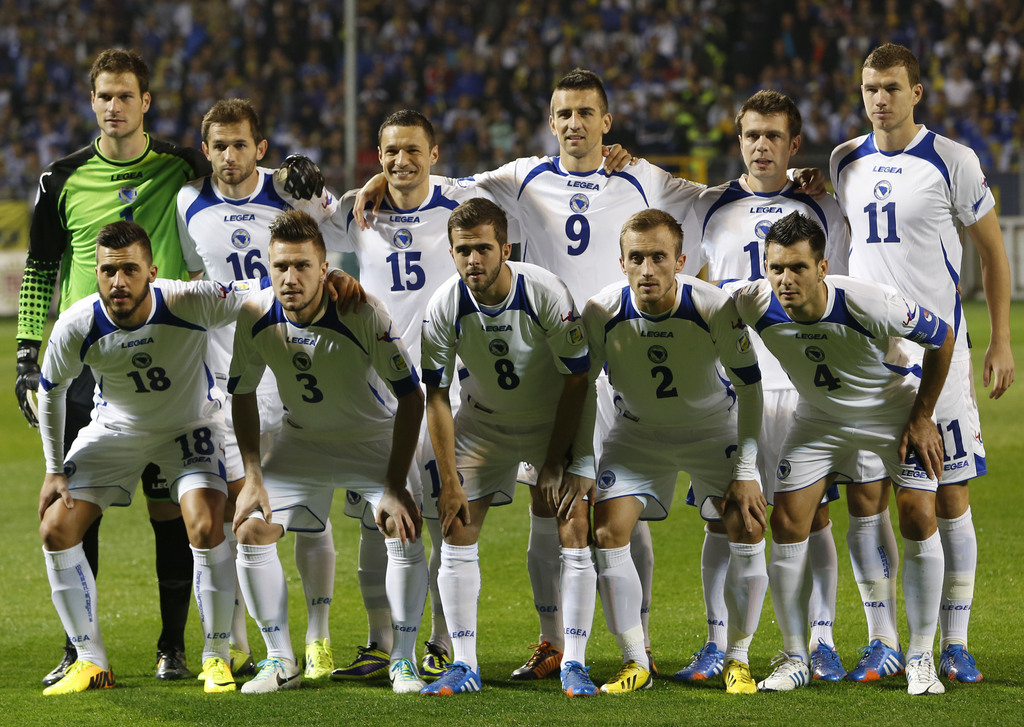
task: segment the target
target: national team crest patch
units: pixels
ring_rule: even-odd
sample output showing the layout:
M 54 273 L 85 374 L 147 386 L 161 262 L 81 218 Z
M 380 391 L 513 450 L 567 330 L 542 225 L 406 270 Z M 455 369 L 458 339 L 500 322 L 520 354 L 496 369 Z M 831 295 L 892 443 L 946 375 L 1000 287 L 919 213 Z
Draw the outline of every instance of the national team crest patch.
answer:
M 578 214 L 586 212 L 589 208 L 589 198 L 583 193 L 573 195 L 570 199 L 569 206 L 571 211 Z
M 805 349 L 805 356 L 814 363 L 822 363 L 825 359 L 825 354 L 823 350 L 816 346 L 810 346 Z
M 118 199 L 124 204 L 133 204 L 137 198 L 138 192 L 134 186 L 126 186 L 121 187 L 118 191 Z
M 301 351 L 294 354 L 292 358 L 292 361 L 295 368 L 301 371 L 306 371 L 310 369 L 312 364 L 311 357 L 305 351 Z
M 132 363 L 136 368 L 143 369 L 148 368 L 152 363 L 152 357 L 146 353 L 141 352 L 136 354 L 131 358 Z
M 761 240 L 765 239 L 767 234 L 773 223 L 771 220 L 763 219 L 755 223 L 754 228 L 754 232 L 757 238 Z
M 63 472 L 66 477 L 70 477 L 74 475 L 77 470 L 77 466 L 74 461 L 68 460 L 64 465 Z
M 245 228 L 238 228 L 231 234 L 231 242 L 232 246 L 238 249 L 242 249 L 248 246 L 251 241 L 251 235 Z
M 492 339 L 488 345 L 488 349 L 491 354 L 498 357 L 503 357 L 507 355 L 509 351 L 508 343 L 501 339 Z
M 883 200 L 889 197 L 892 191 L 892 184 L 887 180 L 881 180 L 874 185 L 873 192 L 875 198 L 879 200 Z
M 653 363 L 658 364 L 665 362 L 667 360 L 668 354 L 667 350 L 663 347 L 659 345 L 654 345 L 649 348 L 647 354 L 648 359 Z
M 614 472 L 610 470 L 603 470 L 598 477 L 597 484 L 598 488 L 602 490 L 607 490 L 614 486 L 616 479 Z
M 791 465 L 789 461 L 783 458 L 779 463 L 777 470 L 777 478 L 780 480 L 786 480 L 791 473 Z
M 396 231 L 393 236 L 393 244 L 399 249 L 408 249 L 412 244 L 413 240 L 413 236 L 410 230 L 403 228 Z

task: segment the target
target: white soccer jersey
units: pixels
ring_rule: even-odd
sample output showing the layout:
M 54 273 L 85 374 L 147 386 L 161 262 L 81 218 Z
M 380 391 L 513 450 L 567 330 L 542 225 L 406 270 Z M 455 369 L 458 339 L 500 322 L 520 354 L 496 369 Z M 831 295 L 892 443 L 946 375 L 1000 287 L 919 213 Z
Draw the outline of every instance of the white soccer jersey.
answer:
M 252 194 L 242 200 L 224 197 L 210 176 L 188 182 L 179 190 L 177 198 L 177 214 L 180 244 L 189 271 L 204 270 L 207 278 L 215 280 L 258 279 L 269 275 L 268 251 L 270 239 L 269 227 L 273 220 L 283 212 L 293 208 L 305 211 L 321 223 L 337 208 L 337 201 L 329 190 L 325 189 L 320 199 L 297 201 L 279 189 L 274 177 L 274 170 L 260 167 L 255 170 L 259 180 Z M 210 354 L 210 364 L 218 378 L 226 377 L 230 364 L 233 327 L 213 332 Z M 273 378 L 269 376 L 262 390 L 268 393 L 274 390 Z
M 956 222 L 969 227 L 994 208 L 994 200 L 975 153 L 971 149 L 922 127 L 911 143 L 900 152 L 888 153 L 877 150 L 873 133 L 844 143 L 834 150 L 831 157 L 831 176 L 838 200 L 851 224 L 850 275 L 890 285 L 931 310 L 953 326 L 957 342 L 954 360 L 969 359 L 960 297 L 957 290 L 963 253 Z
M 477 184 L 491 194 L 499 205 L 520 221 L 523 238 L 523 260 L 540 266 L 552 272 L 564 281 L 575 300 L 586 301 L 608 285 L 621 283 L 619 235 L 623 223 L 633 214 L 647 208 L 661 209 L 671 214 L 682 224 L 686 224 L 702 186 L 676 177 L 644 160 L 610 175 L 602 169 L 587 173 L 571 173 L 562 168 L 559 157 L 519 158 L 495 170 L 459 180 L 459 184 Z M 684 252 L 688 252 L 688 241 L 692 234 L 684 237 Z
M 220 409 L 223 398 L 206 363 L 207 331 L 234 321 L 245 299 L 255 290 L 255 285 L 244 281 L 226 285 L 209 281 L 188 282 L 159 279 L 151 284 L 152 310 L 145 324 L 128 330 L 113 323 L 97 293 L 78 301 L 62 315 L 53 328 L 41 370 L 40 396 L 48 399 L 47 408 L 60 407 L 64 391 L 85 365 L 91 366 L 96 382 L 92 420 L 116 428 L 157 433 L 177 430 L 211 416 Z M 56 446 L 46 446 L 47 470 L 63 459 L 58 435 Z M 44 431 L 44 444 L 49 439 Z
M 907 299 L 894 289 L 852 277 L 828 275 L 825 279 L 828 297 L 825 312 L 818 322 L 794 322 L 786 313 L 767 280 L 754 281 L 734 294 L 738 311 L 745 321 L 759 333 L 766 346 L 780 361 L 800 395 L 798 411 L 806 414 L 806 404 L 832 419 L 844 422 L 906 418 L 917 392 L 920 370 L 912 366 L 900 341 L 902 337 L 932 349 L 942 346 L 948 328 L 941 318 Z
M 461 382 L 461 402 L 474 416 L 520 424 L 549 423 L 553 420 L 563 385 L 561 375 L 584 373 L 591 368 L 586 337 L 572 298 L 564 284 L 552 273 L 531 264 L 508 262 L 512 275 L 511 289 L 505 301 L 494 309 L 482 308 L 459 277 L 454 275 L 433 296 L 424 317 L 422 337 L 422 373 L 425 384 L 442 388 L 448 387 L 456 375 L 455 362 L 458 355 L 469 373 Z
M 416 371 L 409 363 L 407 351 L 395 334 L 394 324 L 382 303 L 371 295 L 358 309 L 339 316 L 336 306 L 325 297 L 316 319 L 305 327 L 289 321 L 271 289 L 266 289 L 246 304 L 238 317 L 229 384 L 230 394 L 246 394 L 255 391 L 266 367 L 273 370 L 286 411 L 285 420 L 296 436 L 371 440 L 391 437 L 397 397 L 407 394 L 418 386 Z
M 671 311 L 655 319 L 637 310 L 633 292 L 629 286 L 607 288 L 588 302 L 583 315 L 594 367 L 606 365 L 618 415 L 642 425 L 693 425 L 723 417 L 736 402 L 736 394 L 729 385 L 742 386 L 760 381 L 757 359 L 744 326 L 729 295 L 711 284 L 686 275 L 677 275 L 676 301 Z M 723 378 L 719 361 L 724 366 L 727 378 Z
M 809 196 L 795 193 L 792 181 L 777 193 L 754 193 L 742 178 L 703 191 L 694 207 L 695 216 L 701 230 L 701 241 L 699 267 L 708 266 L 708 279 L 714 281 L 737 280 L 757 280 L 765 277 L 764 260 L 764 241 L 768 230 L 774 222 L 795 211 L 815 220 L 827 235 L 826 255 L 831 273 L 845 274 L 849 252 L 849 230 L 838 203 L 830 195 L 817 200 Z M 765 390 L 791 389 L 792 385 L 779 364 L 755 335 L 753 339 Z
M 339 233 L 326 235 L 328 239 L 339 252 L 353 252 L 358 256 L 360 282 L 367 290 L 385 301 L 413 361 L 419 361 L 423 313 L 433 293 L 452 276 L 455 266 L 449 251 L 447 224 L 452 211 L 461 203 L 481 195 L 481 191 L 440 182 L 435 183 L 423 204 L 414 210 L 401 210 L 391 207 L 386 199 L 375 217 L 368 217 L 371 229 L 363 230 L 355 223 L 352 211 L 355 191 L 343 195 L 338 211 L 326 227 Z

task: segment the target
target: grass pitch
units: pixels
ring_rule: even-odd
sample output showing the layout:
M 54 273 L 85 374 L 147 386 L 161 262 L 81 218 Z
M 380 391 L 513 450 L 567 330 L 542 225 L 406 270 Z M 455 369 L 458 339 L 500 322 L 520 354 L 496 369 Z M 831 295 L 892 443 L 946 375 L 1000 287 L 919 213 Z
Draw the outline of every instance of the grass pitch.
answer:
M 970 647 L 986 677 L 977 685 L 948 684 L 946 696 L 909 698 L 902 676 L 871 684 L 812 684 L 793 693 L 726 696 L 720 678 L 698 687 L 674 683 L 669 676 L 686 664 L 706 636 L 698 566 L 703 530 L 694 510 L 678 504 L 666 522 L 652 524 L 656 558 L 654 602 L 651 619 L 654 653 L 662 676 L 650 691 L 618 697 L 565 699 L 556 679 L 530 683 L 509 682 L 508 674 L 525 660 L 538 631 L 525 564 L 528 521 L 525 492 L 511 505 L 491 511 L 481 542 L 482 577 L 479 653 L 485 687 L 481 693 L 441 699 L 392 695 L 386 679 L 365 683 L 304 683 L 299 690 L 270 695 L 204 695 L 200 682 L 160 683 L 152 677 L 159 624 L 152 537 L 143 503 L 109 512 L 102 525 L 98 609 L 118 688 L 44 699 L 39 679 L 56 664 L 62 643 L 61 628 L 50 600 L 38 535 L 36 509 L 43 470 L 39 434 L 25 426 L 9 387 L 0 428 L 0 463 L 8 496 L 0 515 L 3 658 L 0 662 L 0 725 L 319 725 L 326 724 L 578 725 L 829 724 L 1021 724 L 1024 719 L 1020 603 L 1024 598 L 1020 496 L 1024 490 L 1015 455 L 1024 440 L 1024 395 L 1017 386 L 995 403 L 981 387 L 982 356 L 988 339 L 984 304 L 970 303 L 966 312 L 974 338 L 979 398 L 990 472 L 972 487 L 973 516 L 979 538 L 979 563 Z M 356 523 L 343 517 L 338 506 L 334 519 L 339 568 L 330 625 L 337 664 L 347 663 L 365 638 L 365 623 L 355 577 L 358 533 Z M 836 645 L 848 669 L 855 665 L 866 627 L 845 547 L 846 515 L 833 506 L 834 533 L 840 552 Z M 615 672 L 621 660 L 598 607 L 588 653 L 593 678 L 599 684 Z M 764 678 L 781 643 L 769 600 L 751 650 L 754 679 Z M 301 655 L 305 611 L 288 538 L 280 546 L 289 584 L 293 642 Z M 1024 305 L 1016 304 L 1012 316 L 1016 361 L 1024 368 Z M 193 609 L 188 634 L 190 667 L 198 671 L 202 642 Z M 250 621 L 249 637 L 258 659 L 263 652 L 262 639 Z M 0 340 L 13 341 L 13 321 L 0 321 Z

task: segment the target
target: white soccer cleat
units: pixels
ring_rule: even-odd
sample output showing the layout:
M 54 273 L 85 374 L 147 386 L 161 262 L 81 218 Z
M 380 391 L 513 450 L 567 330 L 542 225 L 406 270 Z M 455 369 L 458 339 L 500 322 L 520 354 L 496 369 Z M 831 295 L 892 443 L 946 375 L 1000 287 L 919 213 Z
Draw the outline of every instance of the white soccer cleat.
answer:
M 915 696 L 922 695 L 936 695 L 945 693 L 945 689 L 936 672 L 931 650 L 907 659 L 905 668 L 908 685 L 908 693 Z
M 268 693 L 286 689 L 298 688 L 301 681 L 302 672 L 294 661 L 280 658 L 271 658 L 260 661 L 257 665 L 258 670 L 256 676 L 251 680 L 242 685 L 241 692 L 247 694 Z
M 765 692 L 791 691 L 806 684 L 810 678 L 809 666 L 799 657 L 792 656 L 781 651 L 771 662 L 776 667 L 769 676 L 757 684 L 758 691 Z
M 397 694 L 418 693 L 427 686 L 426 682 L 420 677 L 413 662 L 408 659 L 400 659 L 389 665 L 389 676 L 392 686 L 393 692 Z

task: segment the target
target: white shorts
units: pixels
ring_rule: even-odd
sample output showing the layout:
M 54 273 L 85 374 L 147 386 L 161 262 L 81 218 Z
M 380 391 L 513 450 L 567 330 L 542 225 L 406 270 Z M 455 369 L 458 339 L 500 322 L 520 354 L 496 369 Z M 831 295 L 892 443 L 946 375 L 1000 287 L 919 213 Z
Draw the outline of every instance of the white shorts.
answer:
M 758 441 L 758 467 L 765 497 L 770 506 L 774 504 L 774 493 L 777 487 L 777 472 L 783 446 L 793 422 L 799 395 L 795 389 L 766 390 L 763 394 L 763 413 L 761 435 Z M 839 499 L 840 495 L 837 485 L 831 484 L 822 500 L 822 504 Z
M 805 488 L 834 473 L 837 481 L 852 484 L 881 480 L 888 475 L 897 486 L 934 492 L 937 485 L 916 462 L 904 463 L 899 460 L 898 446 L 906 421 L 841 422 L 811 413 L 797 413 L 784 446 L 777 471 L 777 492 L 788 492 Z M 872 452 L 874 457 L 864 457 L 862 452 Z
M 292 531 L 311 532 L 323 531 L 330 512 L 335 489 L 346 488 L 359 494 L 374 514 L 383 494 L 384 482 L 391 451 L 391 440 L 339 442 L 329 437 L 318 439 L 299 438 L 287 424 L 278 436 L 263 468 L 263 479 L 273 513 L 272 522 Z
M 281 429 L 283 417 L 282 404 L 278 393 L 268 394 L 257 392 L 257 399 L 260 417 L 260 451 L 266 457 L 273 445 L 274 437 Z M 225 394 L 225 403 L 224 408 L 226 429 L 224 441 L 225 463 L 228 483 L 244 478 L 244 468 L 233 427 L 231 400 L 231 395 Z
M 943 439 L 945 455 L 943 469 L 939 485 L 959 484 L 987 473 L 986 455 L 981 434 L 980 422 L 973 379 L 972 363 L 969 359 L 951 363 L 945 384 L 936 403 L 934 416 Z M 870 474 L 879 472 L 880 462 L 873 453 L 863 452 L 859 458 L 854 481 L 859 482 L 871 481 Z
M 223 424 L 219 417 L 214 420 L 202 420 L 179 431 L 167 433 L 147 433 L 118 429 L 94 421 L 81 429 L 65 459 L 64 468 L 72 495 L 75 499 L 92 502 L 104 510 L 109 506 L 130 506 L 141 474 L 150 462 L 160 467 L 160 476 L 169 483 L 170 500 L 177 505 L 186 492 L 196 489 L 212 489 L 227 494 L 223 456 Z
M 699 507 L 702 519 L 719 521 L 720 517 L 710 498 L 721 497 L 733 479 L 736 445 L 736 416 L 731 412 L 717 423 L 703 424 L 699 427 L 659 427 L 637 424 L 623 417 L 618 418 L 603 444 L 596 486 L 596 503 L 620 497 L 635 496 L 646 504 L 639 519 L 660 520 L 666 518 L 670 509 L 679 472 L 686 471 L 690 477 L 690 490 L 686 503 Z

